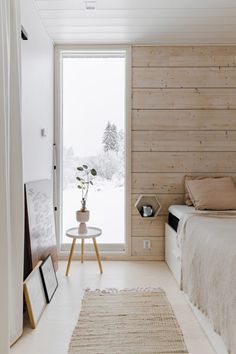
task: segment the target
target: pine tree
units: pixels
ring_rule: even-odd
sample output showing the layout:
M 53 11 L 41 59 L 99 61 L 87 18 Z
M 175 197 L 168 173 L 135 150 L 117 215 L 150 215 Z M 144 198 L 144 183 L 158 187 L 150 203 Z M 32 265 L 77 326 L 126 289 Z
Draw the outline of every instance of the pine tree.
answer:
M 111 127 L 112 141 L 113 142 L 112 146 L 112 150 L 116 151 L 117 153 L 119 150 L 119 137 L 116 125 L 113 123 Z
M 104 146 L 104 148 L 103 146 L 104 152 L 113 151 L 114 151 L 118 152 L 119 148 L 119 139 L 116 125 L 115 124 L 111 124 L 109 120 L 108 122 L 103 135 L 103 139 L 102 142 Z
M 102 142 L 104 146 L 103 148 L 105 152 L 109 151 L 111 146 L 111 140 L 110 138 L 111 124 L 109 120 L 105 128 L 105 130 L 103 135 L 103 139 Z

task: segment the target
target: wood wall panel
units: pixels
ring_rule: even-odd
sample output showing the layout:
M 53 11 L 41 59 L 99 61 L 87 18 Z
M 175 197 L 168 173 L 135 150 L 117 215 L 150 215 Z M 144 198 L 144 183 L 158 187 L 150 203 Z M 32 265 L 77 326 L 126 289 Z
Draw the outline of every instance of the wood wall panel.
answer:
M 183 204 L 184 202 L 184 191 L 182 191 L 182 194 L 157 194 L 158 199 L 161 205 L 161 209 L 159 215 L 167 215 L 168 213 L 168 209 L 170 205 L 176 205 Z M 132 207 L 131 211 L 132 215 L 139 215 L 137 208 L 135 208 L 135 203 L 137 200 L 140 194 L 134 194 L 136 193 L 132 194 Z
M 236 46 L 188 46 L 178 46 L 180 47 L 170 46 L 163 47 L 155 46 L 135 46 L 133 48 L 132 63 L 133 67 L 141 66 L 144 67 L 192 67 L 198 67 L 205 66 L 210 67 L 229 66 L 236 67 Z
M 178 194 L 184 194 L 184 178 L 187 173 L 177 173 L 179 172 L 171 173 L 145 173 L 147 172 L 141 173 L 137 173 L 133 172 L 132 175 L 132 193 L 139 195 L 145 193 L 150 194 L 157 193 L 158 197 L 161 194 L 171 194 L 169 195 Z M 207 173 L 207 176 L 225 176 L 225 173 L 213 172 L 215 173 Z M 191 175 L 197 176 L 202 175 L 202 172 L 191 172 Z M 236 173 L 229 173 L 233 178 L 236 184 Z
M 217 172 L 228 173 L 236 172 L 236 152 L 209 152 L 206 151 L 202 152 L 132 152 L 132 172 L 137 172 L 187 172 L 185 173 L 200 172 L 205 173 L 217 171 Z
M 166 131 L 132 131 L 132 151 L 187 151 L 234 151 L 235 149 L 236 135 L 236 131 Z
M 184 180 L 184 173 L 153 173 L 147 172 L 140 173 L 132 172 L 132 183 L 131 181 L 132 188 L 132 193 L 158 193 L 156 194 L 163 193 L 183 193 L 184 189 L 183 190 Z
M 231 175 L 236 182 L 236 46 L 206 47 L 167 47 L 137 46 L 132 49 L 133 84 L 132 93 L 132 186 L 132 222 L 131 255 L 136 256 L 164 258 L 164 225 L 170 204 L 184 204 L 184 175 Z M 140 194 L 156 194 L 162 206 L 160 214 L 156 219 L 142 219 L 135 208 L 135 202 Z M 151 239 L 151 249 L 147 250 L 143 248 L 143 239 Z
M 236 67 L 214 67 L 208 68 L 204 67 L 199 68 L 195 67 L 187 68 L 176 68 L 165 67 L 161 68 L 141 67 L 133 68 L 132 74 L 133 84 L 133 88 L 203 88 L 214 88 L 218 87 L 223 88 L 229 88 L 236 87 Z
M 166 220 L 166 216 L 158 216 L 160 217 L 154 219 L 142 218 L 141 217 L 137 215 L 133 215 L 131 219 L 132 220 L 131 225 L 132 223 L 132 236 L 147 236 L 160 237 L 164 237 L 164 224 Z
M 149 249 L 144 249 L 143 246 L 143 241 L 148 237 L 142 237 L 132 237 L 132 243 L 131 241 L 132 251 L 132 256 L 146 256 L 147 258 L 154 255 L 156 260 L 163 260 L 164 256 L 164 247 L 165 243 L 164 241 L 164 237 L 149 237 L 148 238 L 151 242 L 151 248 Z
M 145 110 L 137 110 L 133 109 L 132 112 L 132 130 L 139 130 L 143 131 L 152 130 L 175 130 L 182 130 L 186 131 L 191 130 L 236 130 L 236 112 L 232 110 L 165 110 L 151 109 Z
M 236 109 L 236 89 L 197 89 L 181 89 L 133 89 L 133 108 L 136 109 L 225 109 Z

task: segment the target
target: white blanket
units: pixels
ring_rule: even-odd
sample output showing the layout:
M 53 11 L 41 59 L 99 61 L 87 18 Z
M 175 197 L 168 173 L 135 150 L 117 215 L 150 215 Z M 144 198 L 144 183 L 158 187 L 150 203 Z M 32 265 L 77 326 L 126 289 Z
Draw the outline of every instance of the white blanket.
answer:
M 210 320 L 216 332 L 221 335 L 228 349 L 230 354 L 236 354 L 236 213 L 232 212 L 222 213 L 223 212 L 221 212 L 186 215 L 179 223 L 177 234 L 182 251 L 182 289 L 189 297 L 190 301 L 202 311 Z

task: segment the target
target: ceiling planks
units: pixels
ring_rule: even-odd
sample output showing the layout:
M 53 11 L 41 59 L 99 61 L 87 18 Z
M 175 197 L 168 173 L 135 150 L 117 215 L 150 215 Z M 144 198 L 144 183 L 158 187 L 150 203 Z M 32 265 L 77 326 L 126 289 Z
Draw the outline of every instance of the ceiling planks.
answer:
M 85 5 L 83 0 L 33 0 L 35 3 L 43 23 L 48 33 L 55 43 L 101 43 L 114 44 L 119 43 L 144 44 L 234 44 L 236 37 L 236 4 L 235 0 L 126 0 L 96 0 L 96 10 L 86 10 Z

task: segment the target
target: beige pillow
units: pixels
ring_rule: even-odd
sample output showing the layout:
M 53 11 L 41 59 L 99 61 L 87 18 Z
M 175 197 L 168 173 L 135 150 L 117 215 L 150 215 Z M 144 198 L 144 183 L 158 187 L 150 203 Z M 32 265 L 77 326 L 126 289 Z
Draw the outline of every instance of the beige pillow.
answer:
M 207 178 L 209 178 L 209 176 L 190 176 L 186 175 L 185 178 L 185 183 L 184 181 L 185 189 L 185 204 L 192 207 L 193 203 L 190 197 L 186 184 L 187 181 L 192 180 L 201 180 Z
M 236 209 L 236 188 L 234 183 L 231 177 L 222 177 L 218 178 L 207 178 L 195 180 L 186 180 L 186 186 L 188 191 L 191 199 L 196 209 L 203 210 L 229 210 Z

